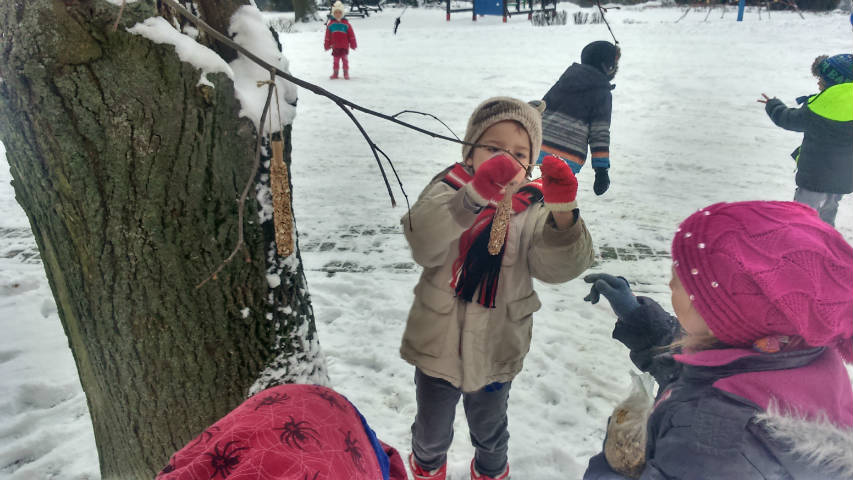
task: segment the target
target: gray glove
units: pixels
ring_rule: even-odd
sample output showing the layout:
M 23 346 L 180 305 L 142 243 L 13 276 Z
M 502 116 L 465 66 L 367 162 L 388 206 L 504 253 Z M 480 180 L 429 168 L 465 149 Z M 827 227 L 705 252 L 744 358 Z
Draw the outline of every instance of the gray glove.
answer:
M 620 318 L 625 318 L 640 305 L 630 288 L 627 280 L 622 277 L 617 277 L 603 273 L 598 274 L 591 274 L 584 277 L 584 282 L 592 284 L 590 293 L 583 299 L 593 304 L 598 303 L 601 294 L 607 299 L 615 314 Z

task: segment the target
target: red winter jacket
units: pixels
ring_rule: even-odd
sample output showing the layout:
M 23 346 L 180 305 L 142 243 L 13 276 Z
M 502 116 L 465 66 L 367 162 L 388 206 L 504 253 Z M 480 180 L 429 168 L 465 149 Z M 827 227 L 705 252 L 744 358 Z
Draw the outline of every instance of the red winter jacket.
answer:
M 348 50 L 349 48 L 356 49 L 357 45 L 356 40 L 352 26 L 347 20 L 342 18 L 341 20 L 331 19 L 327 25 L 324 47 L 327 51 L 332 48 L 339 49 L 344 49 Z
M 265 390 L 248 399 L 199 435 L 171 457 L 168 464 L 157 476 L 157 480 L 210 480 L 216 478 L 264 480 L 343 479 L 352 480 L 405 480 L 407 476 L 402 459 L 396 450 L 378 440 L 356 408 L 344 397 L 329 388 L 313 385 L 286 384 Z

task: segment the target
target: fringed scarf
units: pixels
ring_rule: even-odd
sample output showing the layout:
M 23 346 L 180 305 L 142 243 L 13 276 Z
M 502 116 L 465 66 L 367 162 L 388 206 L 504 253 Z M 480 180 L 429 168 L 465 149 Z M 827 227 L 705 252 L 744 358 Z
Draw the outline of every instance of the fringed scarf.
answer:
M 478 215 L 473 225 L 461 235 L 459 246 L 459 255 L 453 265 L 453 277 L 450 283 L 457 296 L 468 302 L 473 301 L 477 292 L 476 302 L 488 308 L 494 308 L 502 261 L 506 245 L 506 238 L 498 255 L 492 255 L 487 251 L 491 229 L 497 206 L 496 202 L 490 202 Z M 522 212 L 531 205 L 543 200 L 541 179 L 526 183 L 512 198 L 513 213 Z M 449 169 L 442 181 L 457 190 L 472 180 L 472 176 L 460 162 Z M 506 235 L 510 234 L 508 226 Z

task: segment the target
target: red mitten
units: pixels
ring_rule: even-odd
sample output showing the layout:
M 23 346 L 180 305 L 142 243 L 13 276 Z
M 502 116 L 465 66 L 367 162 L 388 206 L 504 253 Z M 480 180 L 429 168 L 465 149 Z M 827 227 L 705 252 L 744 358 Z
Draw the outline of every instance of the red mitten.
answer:
M 552 155 L 548 155 L 543 159 L 540 169 L 542 173 L 544 201 L 552 211 L 570 211 L 577 207 L 575 201 L 577 195 L 578 183 L 576 178 L 570 167 L 562 160 Z
M 500 200 L 500 190 L 512 180 L 521 168 L 517 161 L 505 154 L 493 157 L 487 160 L 478 167 L 471 182 L 472 187 L 474 191 L 473 199 L 479 204 L 484 205 L 490 200 Z

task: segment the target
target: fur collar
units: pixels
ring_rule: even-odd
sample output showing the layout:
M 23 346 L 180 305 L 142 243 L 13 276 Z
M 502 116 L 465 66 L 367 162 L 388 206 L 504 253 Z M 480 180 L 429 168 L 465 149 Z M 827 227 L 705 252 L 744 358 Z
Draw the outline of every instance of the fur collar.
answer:
M 837 474 L 839 478 L 853 478 L 853 429 L 837 426 L 824 417 L 819 419 L 807 419 L 799 415 L 787 413 L 781 413 L 777 406 L 773 405 L 765 412 L 757 415 L 757 420 L 772 438 L 787 446 L 791 454 L 803 462 L 819 466 L 827 471 Z

